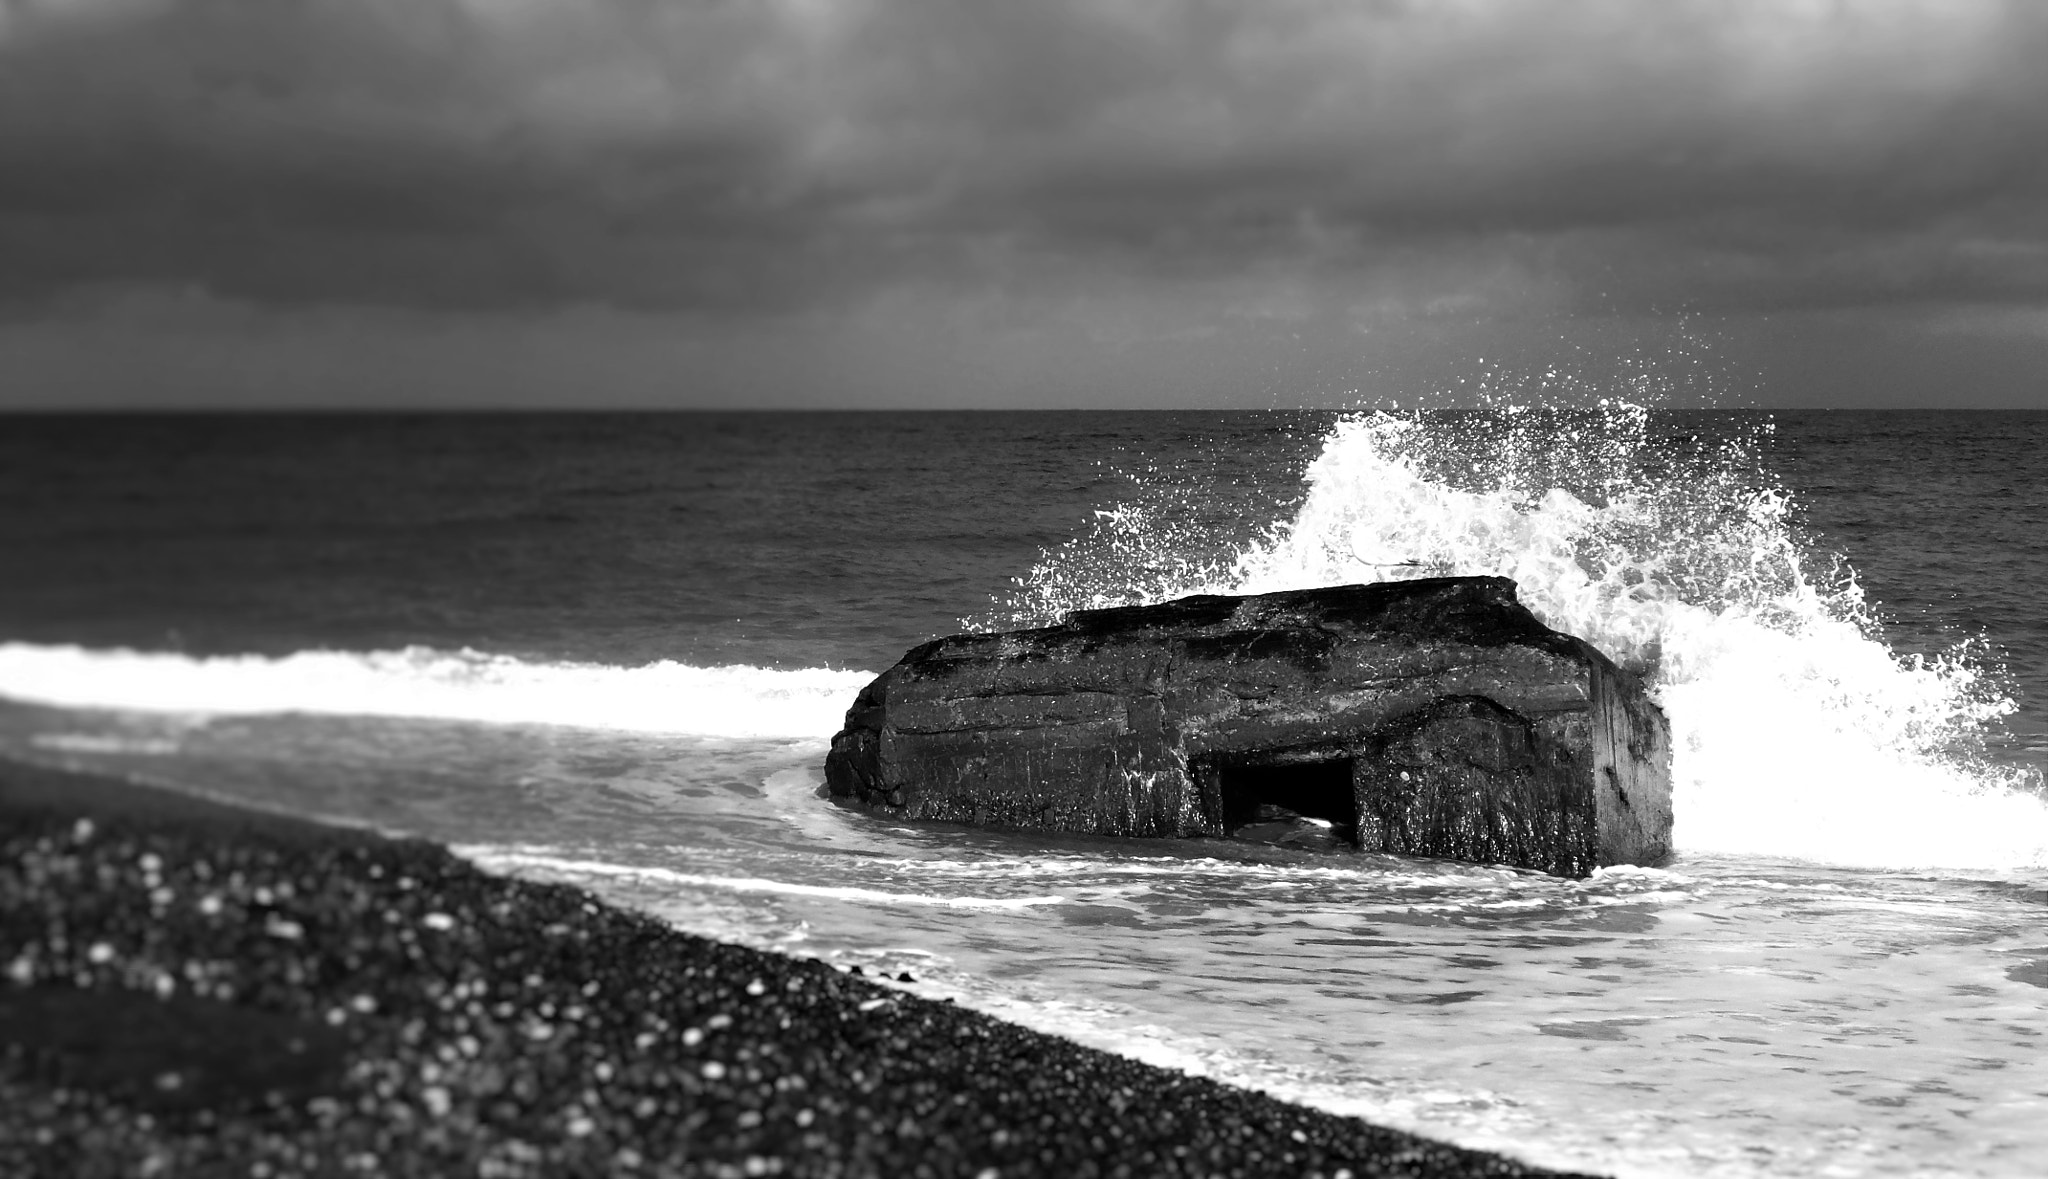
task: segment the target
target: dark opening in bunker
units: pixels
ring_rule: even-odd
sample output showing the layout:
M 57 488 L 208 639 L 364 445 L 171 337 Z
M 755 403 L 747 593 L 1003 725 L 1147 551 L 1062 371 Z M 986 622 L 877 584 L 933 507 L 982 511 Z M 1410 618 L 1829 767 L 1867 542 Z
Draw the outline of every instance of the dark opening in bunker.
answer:
M 1255 756 L 1219 757 L 1214 764 L 1225 830 L 1235 832 L 1248 825 L 1286 820 L 1287 814 L 1326 821 L 1334 838 L 1355 843 L 1358 820 L 1352 757 L 1265 759 Z

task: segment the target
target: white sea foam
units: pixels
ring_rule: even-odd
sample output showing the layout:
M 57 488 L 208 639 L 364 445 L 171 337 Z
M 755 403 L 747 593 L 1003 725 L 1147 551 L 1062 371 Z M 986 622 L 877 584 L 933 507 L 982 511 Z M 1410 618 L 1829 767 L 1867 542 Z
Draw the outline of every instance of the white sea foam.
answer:
M 180 746 L 176 740 L 162 737 L 138 737 L 115 734 L 89 733 L 38 733 L 31 736 L 29 743 L 33 748 L 67 754 L 163 756 L 178 753 Z
M 1851 569 L 1812 552 L 1793 527 L 1791 499 L 1756 465 L 1752 439 L 1658 438 L 1642 406 L 1611 399 L 1578 411 L 1504 404 L 1473 415 L 1364 413 L 1338 421 L 1309 469 L 1300 506 L 1261 539 L 1224 558 L 1201 558 L 1174 504 L 1140 503 L 1101 513 L 1093 533 L 1044 556 L 998 616 L 1005 622 L 1042 622 L 1070 611 L 1202 593 L 1242 593 L 1453 574 L 1509 576 L 1538 617 L 1645 671 L 1673 726 L 1677 844 L 1686 851 L 1773 855 L 1870 866 L 2008 867 L 2048 863 L 2048 811 L 2019 775 L 1971 760 L 1986 726 L 2014 707 L 1959 649 L 1934 658 L 1895 655 L 1885 644 Z
M 1055 895 L 999 898 L 902 892 L 857 887 L 813 885 L 755 877 L 728 877 L 684 872 L 656 867 L 634 866 L 558 856 L 548 852 L 483 845 L 456 845 L 452 850 L 488 870 L 502 873 L 553 874 L 571 877 L 627 878 L 670 886 L 702 888 L 733 892 L 797 896 L 871 904 L 970 909 L 1013 910 L 1065 903 L 1065 898 Z
M 558 724 L 602 729 L 742 738 L 817 738 L 837 731 L 847 706 L 872 673 L 821 668 L 779 670 L 740 665 L 701 667 L 665 661 L 632 668 L 586 663 L 538 663 L 468 650 L 449 652 L 420 647 L 374 652 L 307 651 L 276 658 L 249 655 L 193 657 L 183 654 L 0 643 L 0 697 L 59 707 L 228 715 L 295 713 L 430 718 L 508 724 Z

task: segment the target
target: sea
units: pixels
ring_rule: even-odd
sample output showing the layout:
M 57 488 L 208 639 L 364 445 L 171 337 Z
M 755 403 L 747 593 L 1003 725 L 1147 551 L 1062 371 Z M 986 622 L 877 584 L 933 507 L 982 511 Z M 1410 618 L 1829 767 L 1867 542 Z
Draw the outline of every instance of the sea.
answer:
M 1348 411 L 1198 412 L 22 416 L 0 417 L 0 757 L 116 775 L 235 803 L 442 840 L 490 871 L 576 884 L 697 933 L 830 962 L 1096 1047 L 1532 1162 L 1629 1177 L 2048 1175 L 2048 478 L 2048 413 L 1783 411 L 1666 407 L 1623 388 Z M 1674 730 L 1675 858 L 1569 881 L 1494 867 L 1210 840 L 1121 841 L 905 825 L 821 798 L 823 756 L 856 692 L 913 646 L 942 633 L 1046 624 L 1077 608 L 1443 574 L 1504 574 L 1537 615 L 1642 671 Z

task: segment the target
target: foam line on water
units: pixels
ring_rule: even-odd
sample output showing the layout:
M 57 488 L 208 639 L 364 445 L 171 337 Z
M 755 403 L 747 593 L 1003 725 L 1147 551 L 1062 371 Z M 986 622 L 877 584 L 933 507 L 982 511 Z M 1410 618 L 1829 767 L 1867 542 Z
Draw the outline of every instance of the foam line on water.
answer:
M 856 887 L 811 885 L 753 877 L 725 877 L 688 873 L 653 867 L 640 867 L 566 858 L 487 845 L 458 845 L 451 850 L 488 870 L 509 873 L 520 870 L 656 881 L 666 884 L 746 893 L 800 896 L 875 904 L 997 910 L 1014 910 L 1066 903 L 1064 897 L 1055 895 L 997 898 L 900 893 Z
M 244 655 L 197 657 L 174 653 L 11 642 L 0 644 L 0 696 L 57 707 L 222 715 L 294 713 L 410 717 L 506 724 L 553 724 L 615 730 L 742 738 L 822 738 L 836 731 L 853 696 L 874 677 L 868 672 L 821 668 L 781 670 L 742 665 L 702 667 L 667 661 L 632 667 L 570 662 L 533 662 L 471 650 L 445 651 L 423 647 L 364 652 L 316 650 L 275 657 Z

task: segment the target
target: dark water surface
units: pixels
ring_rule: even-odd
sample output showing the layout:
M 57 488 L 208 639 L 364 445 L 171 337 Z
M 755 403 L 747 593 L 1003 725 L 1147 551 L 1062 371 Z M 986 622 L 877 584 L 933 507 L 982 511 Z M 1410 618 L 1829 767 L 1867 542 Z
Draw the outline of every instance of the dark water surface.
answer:
M 9 638 L 214 653 L 468 645 L 513 655 L 620 662 L 671 659 L 785 666 L 880 665 L 931 634 L 949 632 L 1119 489 L 1116 463 L 1159 454 L 1214 481 L 1219 544 L 1267 522 L 1271 476 L 1305 464 L 1319 425 L 1310 415 L 961 413 L 783 414 L 31 417 L 0 420 L 0 544 L 17 574 L 0 587 L 0 624 Z
M 1197 526 L 1221 552 L 1283 517 L 1331 413 L 1039 413 L 18 416 L 0 420 L 0 631 L 15 640 L 214 653 L 468 645 L 513 655 L 625 663 L 655 659 L 871 667 L 981 611 L 1045 548 L 1063 543 L 1150 467 L 1175 485 L 1199 488 Z M 2013 412 L 1810 412 L 1710 416 L 1777 423 L 1765 460 L 1796 499 L 1821 547 L 1846 553 L 1906 648 L 1937 650 L 1964 634 L 1985 634 L 2032 701 L 2048 696 L 2048 617 L 2037 596 L 2048 558 L 2048 482 L 2035 474 L 2048 448 L 2048 414 Z M 1667 429 L 1695 429 L 1707 415 L 1671 414 Z

